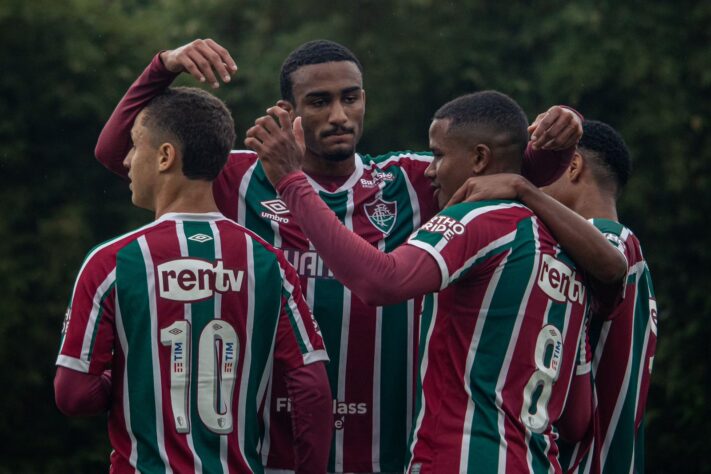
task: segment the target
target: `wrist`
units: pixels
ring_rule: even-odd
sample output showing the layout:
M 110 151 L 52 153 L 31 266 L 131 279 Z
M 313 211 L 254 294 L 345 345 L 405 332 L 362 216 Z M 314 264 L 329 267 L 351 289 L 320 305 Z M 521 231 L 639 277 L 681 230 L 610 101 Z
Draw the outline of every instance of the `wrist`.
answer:
M 516 194 L 516 199 L 525 203 L 526 200 L 530 195 L 533 189 L 536 189 L 531 182 L 524 177 L 520 175 L 516 175 L 513 179 L 513 188 Z

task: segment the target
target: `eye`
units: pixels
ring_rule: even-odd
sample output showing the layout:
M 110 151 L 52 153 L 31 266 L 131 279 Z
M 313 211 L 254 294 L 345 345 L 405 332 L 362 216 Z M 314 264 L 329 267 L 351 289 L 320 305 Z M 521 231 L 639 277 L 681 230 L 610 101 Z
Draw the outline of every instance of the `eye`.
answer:
M 357 102 L 359 97 L 356 95 L 349 95 L 344 98 L 344 102 L 348 104 L 352 104 L 356 102 Z
M 325 106 L 326 104 L 327 106 L 327 101 L 324 99 L 315 99 L 309 104 L 313 107 L 320 108 Z

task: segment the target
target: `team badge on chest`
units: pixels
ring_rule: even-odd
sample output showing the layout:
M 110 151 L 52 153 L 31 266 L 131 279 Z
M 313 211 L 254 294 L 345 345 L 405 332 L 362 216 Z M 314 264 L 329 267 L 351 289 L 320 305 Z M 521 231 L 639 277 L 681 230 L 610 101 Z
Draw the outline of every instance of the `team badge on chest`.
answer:
M 380 196 L 374 200 L 368 203 L 364 204 L 364 210 L 371 224 L 386 235 L 388 235 L 394 226 L 397 215 L 397 202 L 384 201 Z

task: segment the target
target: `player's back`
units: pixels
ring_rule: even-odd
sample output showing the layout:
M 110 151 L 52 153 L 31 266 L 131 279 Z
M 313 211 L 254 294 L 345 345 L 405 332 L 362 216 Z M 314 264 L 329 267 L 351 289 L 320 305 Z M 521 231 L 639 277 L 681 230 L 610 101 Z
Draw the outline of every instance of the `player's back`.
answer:
M 592 222 L 627 259 L 628 267 L 622 299 L 612 308 L 601 308 L 594 313 L 591 319 L 590 338 L 593 355 L 592 365 L 597 403 L 595 411 L 598 427 L 590 454 L 581 461 L 580 471 L 596 473 L 644 472 L 644 415 L 656 346 L 657 328 L 657 306 L 650 272 L 642 252 L 640 242 L 632 232 L 620 223 L 605 219 L 593 219 Z
M 443 291 L 427 297 L 425 308 L 431 308 L 431 315 L 422 314 L 423 360 L 420 367 L 423 389 L 413 441 L 412 471 L 444 473 L 457 472 L 559 472 L 552 423 L 560 416 L 571 379 L 587 304 L 586 291 L 572 263 L 560 250 L 549 232 L 527 208 L 511 200 L 461 204 L 444 210 L 424 226 L 409 242 L 428 251 L 440 265 Z
M 79 276 L 76 288 L 93 288 L 88 281 L 103 273 L 93 299 L 98 309 L 95 318 L 86 325 L 83 341 L 90 340 L 86 356 L 90 364 L 111 366 L 113 389 L 109 428 L 112 445 L 112 472 L 263 472 L 257 451 L 260 433 L 258 416 L 275 356 L 293 368 L 310 361 L 327 359 L 306 304 L 301 297 L 297 275 L 280 254 L 252 233 L 217 213 L 199 214 L 168 214 L 148 226 L 102 245 L 90 254 Z M 63 344 L 62 353 L 72 354 L 73 342 Z M 101 322 L 103 316 L 114 321 L 113 328 Z M 82 304 L 75 294 L 73 306 Z

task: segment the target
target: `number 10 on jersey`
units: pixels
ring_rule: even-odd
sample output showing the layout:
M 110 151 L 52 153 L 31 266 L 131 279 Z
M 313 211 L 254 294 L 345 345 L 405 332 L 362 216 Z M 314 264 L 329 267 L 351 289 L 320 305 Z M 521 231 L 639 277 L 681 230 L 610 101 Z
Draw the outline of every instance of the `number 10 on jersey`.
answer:
M 236 333 L 232 325 L 222 319 L 212 319 L 203 330 L 199 338 L 197 364 L 197 404 L 199 417 L 207 428 L 217 434 L 227 434 L 233 431 L 232 403 L 235 381 L 235 371 L 237 367 L 238 341 Z M 170 365 L 170 400 L 177 433 L 190 433 L 189 399 L 191 374 L 191 327 L 188 321 L 180 320 L 162 329 L 160 333 L 161 344 L 171 348 Z

